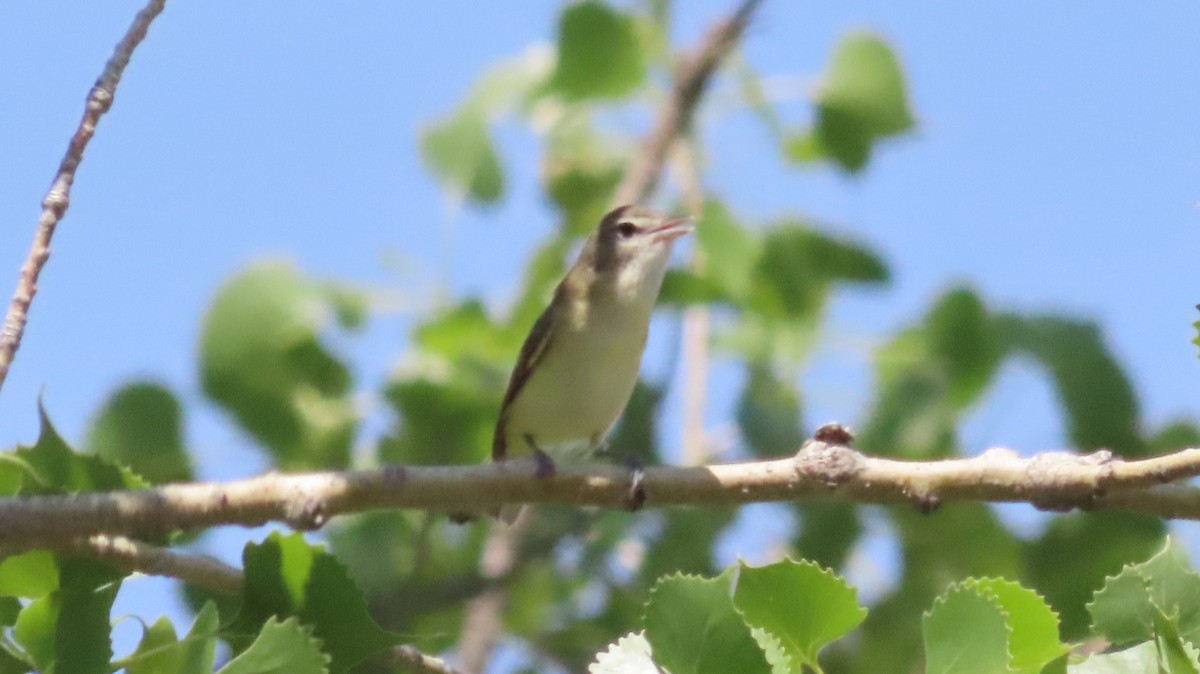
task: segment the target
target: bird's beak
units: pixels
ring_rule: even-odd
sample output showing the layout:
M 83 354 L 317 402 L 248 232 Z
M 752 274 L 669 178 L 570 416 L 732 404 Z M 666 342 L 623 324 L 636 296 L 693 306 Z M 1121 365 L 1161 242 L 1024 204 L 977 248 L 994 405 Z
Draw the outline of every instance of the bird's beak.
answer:
M 655 243 L 672 241 L 677 238 L 692 232 L 694 228 L 690 223 L 692 219 L 689 215 L 677 217 L 668 219 L 661 225 L 650 230 L 651 237 Z

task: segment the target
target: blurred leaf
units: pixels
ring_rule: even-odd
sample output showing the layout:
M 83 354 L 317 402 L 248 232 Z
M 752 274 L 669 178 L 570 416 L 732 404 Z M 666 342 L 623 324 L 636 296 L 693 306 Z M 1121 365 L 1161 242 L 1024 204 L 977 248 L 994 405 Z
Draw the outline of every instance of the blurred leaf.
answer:
M 1123 651 L 1095 654 L 1080 663 L 1068 666 L 1068 674 L 1141 674 L 1158 671 L 1158 653 L 1154 642 L 1145 642 Z
M 593 231 L 602 217 L 610 208 L 613 194 L 624 173 L 627 160 L 621 139 L 597 133 L 593 125 L 589 109 L 582 106 L 561 106 L 557 109 L 558 114 L 545 137 L 545 151 L 543 161 L 544 182 L 548 196 L 565 218 L 560 232 L 570 237 L 586 235 Z
M 447 308 L 418 327 L 414 332 L 414 342 L 423 350 L 443 356 L 452 361 L 467 358 L 484 362 L 492 362 L 511 358 L 512 345 L 505 340 L 502 329 L 494 323 L 478 300 L 468 299 L 460 304 Z
M 800 426 L 801 415 L 799 394 L 793 386 L 777 378 L 768 365 L 763 363 L 751 363 L 749 367 L 749 376 L 736 404 L 736 416 L 742 437 L 755 457 L 775 457 L 785 454 L 794 454 L 805 439 Z
M 205 393 L 232 414 L 244 428 L 269 449 L 280 467 L 287 469 L 346 467 L 357 420 L 351 399 L 351 379 L 347 367 L 322 344 L 318 332 L 332 312 L 326 293 L 286 262 L 257 263 L 229 280 L 215 297 L 206 318 L 201 346 L 201 374 Z
M 270 673 L 305 674 L 323 674 L 329 671 L 330 657 L 322 652 L 320 640 L 315 638 L 293 617 L 280 622 L 274 616 L 267 620 L 257 638 L 248 648 L 219 670 L 217 674 L 266 674 Z
M 463 108 L 445 120 L 423 130 L 419 141 L 420 151 L 427 167 L 448 189 L 474 203 L 485 204 L 496 202 L 501 198 L 504 187 L 503 172 L 487 126 L 487 121 L 483 111 L 473 108 Z
M 842 568 L 847 558 L 863 531 L 857 506 L 847 503 L 812 502 L 795 505 L 800 517 L 800 526 L 793 545 L 796 554 L 812 562 L 831 568 Z
M 1158 649 L 1160 671 L 1170 674 L 1200 674 L 1200 654 L 1194 646 L 1185 642 L 1178 633 L 1177 626 L 1173 616 L 1167 616 L 1159 606 L 1152 606 L 1153 611 L 1155 631 L 1155 642 Z
M 721 302 L 726 300 L 725 294 L 719 284 L 709 277 L 698 275 L 690 271 L 679 269 L 669 269 L 665 276 L 658 300 L 659 305 L 680 307 L 694 305 L 703 305 Z
M 190 459 L 184 446 L 182 427 L 182 411 L 178 400 L 168 388 L 151 382 L 138 382 L 124 385 L 110 396 L 92 422 L 84 444 L 86 450 L 117 463 L 126 465 L 153 483 L 179 482 L 192 480 Z
M 994 598 L 1003 612 L 1008 628 L 1009 671 L 1027 674 L 1038 674 L 1050 663 L 1059 659 L 1069 651 L 1069 647 L 1059 640 L 1057 615 L 1040 595 L 1017 583 L 997 578 L 969 578 L 962 584 L 985 595 Z
M 273 533 L 260 544 L 248 544 L 242 554 L 246 577 L 243 607 L 230 630 L 239 638 L 230 638 L 231 645 L 240 650 L 247 648 L 245 635 L 255 634 L 268 618 L 298 617 L 303 624 L 312 628 L 314 636 L 322 641 L 330 659 L 329 672 L 343 672 L 376 652 L 399 642 L 399 637 L 380 628 L 370 616 L 362 593 L 349 577 L 344 566 L 335 558 L 317 547 L 308 545 L 301 534 L 282 535 Z
M 109 614 L 120 584 L 110 572 L 98 572 L 95 561 L 66 562 L 62 572 L 62 581 L 59 589 L 27 605 L 18 616 L 13 629 L 13 638 L 30 654 L 40 670 L 52 669 L 56 672 L 108 672 L 111 653 Z
M 627 406 L 610 437 L 609 445 L 616 454 L 617 460 L 635 458 L 646 465 L 659 463 L 657 418 L 665 391 L 662 387 L 639 380 L 636 384 Z
M 1186 420 L 1177 420 L 1166 425 L 1160 429 L 1146 441 L 1148 455 L 1154 455 L 1172 452 L 1187 448 L 1200 447 L 1200 429 L 1193 422 Z
M 726 65 L 736 79 L 741 99 L 745 104 L 755 115 L 773 137 L 778 140 L 783 137 L 783 125 L 778 112 L 768 97 L 762 83 L 762 79 L 746 60 L 735 51 L 726 57 Z
M 1062 636 L 1067 639 L 1078 639 L 1088 633 L 1089 617 L 1084 606 L 1109 575 L 1116 574 L 1125 564 L 1144 560 L 1160 548 L 1165 529 L 1162 522 L 1156 518 L 1132 514 L 1095 512 L 1055 516 L 1040 539 L 1024 544 L 1028 584 L 1040 592 L 1059 611 Z
M 59 588 L 59 578 L 58 567 L 53 553 L 46 550 L 32 550 L 24 553 L 7 556 L 0 563 L 0 596 L 36 599 L 44 596 Z
M 1144 562 L 1125 566 L 1117 576 L 1108 578 L 1087 608 L 1092 618 L 1092 628 L 1117 645 L 1147 640 L 1154 637 L 1156 607 L 1169 615 L 1183 638 L 1195 645 L 1200 643 L 1200 575 L 1191 569 L 1184 552 L 1168 538 L 1162 550 Z
M 334 283 L 326 283 L 320 289 L 332 308 L 339 327 L 349 330 L 360 328 L 368 318 L 370 306 L 366 293 L 356 288 L 344 284 Z
M 585 0 L 566 6 L 561 15 L 558 28 L 558 62 L 552 85 L 565 99 L 574 100 L 588 98 L 622 98 L 634 92 L 644 79 L 646 67 L 636 24 L 632 17 L 617 10 L 601 0 Z
M 662 578 L 651 591 L 645 614 L 645 636 L 652 646 L 655 661 L 673 674 L 725 673 L 736 672 L 747 674 L 770 671 L 763 654 L 750 634 L 749 629 L 735 610 L 732 601 L 732 569 L 713 579 L 678 575 Z
M 869 158 L 873 143 L 878 139 L 899 134 L 912 128 L 913 119 L 904 75 L 891 49 L 883 39 L 871 33 L 855 32 L 844 37 L 837 47 L 828 70 L 823 77 L 817 100 L 817 123 L 810 135 L 793 137 L 786 146 L 789 156 L 796 161 L 810 160 L 816 156 L 829 156 L 846 171 L 856 172 L 862 169 Z
M 652 580 L 671 573 L 708 574 L 714 572 L 711 551 L 716 538 L 732 521 L 736 511 L 732 509 L 719 510 L 707 509 L 670 509 L 665 512 L 665 519 L 661 535 L 649 545 L 640 573 L 643 578 Z
M 656 666 L 652 658 L 651 647 L 642 632 L 633 632 L 622 637 L 602 651 L 597 653 L 595 661 L 588 668 L 588 674 L 659 674 L 660 670 Z
M 511 349 L 505 359 L 506 369 L 514 363 L 521 344 L 537 319 L 551 301 L 556 286 L 565 273 L 564 259 L 571 242 L 571 238 L 560 234 L 544 244 L 535 252 L 526 268 L 526 272 L 523 288 L 506 325 L 507 335 Z
M 889 279 L 888 271 L 882 260 L 863 247 L 826 236 L 796 222 L 783 222 L 770 229 L 762 246 L 762 253 L 755 267 L 753 306 L 760 314 L 770 317 L 812 320 L 823 306 L 833 283 L 843 281 L 879 283 Z
M 705 273 L 723 293 L 735 301 L 745 301 L 751 289 L 752 273 L 761 248 L 760 244 L 751 233 L 738 224 L 728 209 L 719 201 L 711 200 L 705 203 L 704 209 L 696 224 L 697 245 L 707 258 L 712 261 Z
M 420 464 L 454 464 L 477 463 L 489 455 L 493 430 L 501 396 L 499 385 L 485 388 L 465 375 L 450 381 L 438 382 L 424 378 L 395 381 L 388 385 L 385 396 L 403 418 L 400 427 L 395 433 L 382 439 L 379 448 L 381 459 L 387 461 Z
M 923 624 L 927 674 L 992 674 L 1008 671 L 1008 630 L 1002 607 L 994 596 L 981 593 L 973 588 L 959 584 L 952 587 L 935 601 L 932 608 L 924 615 Z
M 820 672 L 817 657 L 821 648 L 848 633 L 861 622 L 868 612 L 858 604 L 855 590 L 832 572 L 809 562 L 784 560 L 767 566 L 753 568 L 742 562 L 734 593 L 734 604 L 749 625 L 763 629 L 777 639 L 794 664 L 792 671 L 800 671 L 800 662 Z
M 1137 431 L 1138 405 L 1130 382 L 1108 349 L 1095 325 L 1052 316 L 1022 316 L 1006 314 L 995 318 L 996 329 L 1008 350 L 1027 353 L 1041 363 L 1051 375 L 1067 415 L 1069 436 L 1075 448 L 1081 451 L 1107 448 L 1122 456 L 1144 455 L 1146 448 Z

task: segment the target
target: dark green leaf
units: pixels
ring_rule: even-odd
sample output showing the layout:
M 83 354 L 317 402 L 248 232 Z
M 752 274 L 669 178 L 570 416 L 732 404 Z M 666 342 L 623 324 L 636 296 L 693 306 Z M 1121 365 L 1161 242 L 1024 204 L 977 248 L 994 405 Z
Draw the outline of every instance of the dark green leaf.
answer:
M 1165 425 L 1147 440 L 1147 448 L 1148 454 L 1154 455 L 1172 452 L 1187 448 L 1200 447 L 1200 429 L 1192 422 L 1188 420 L 1178 420 Z
M 384 394 L 401 416 L 401 426 L 395 434 L 384 438 L 380 444 L 381 457 L 387 461 L 422 464 L 453 464 L 476 463 L 484 459 L 490 450 L 493 430 L 502 392 L 498 379 L 495 386 L 487 387 L 464 376 L 452 381 L 438 382 L 427 379 L 412 379 L 393 382 Z
M 634 92 L 644 79 L 646 66 L 635 22 L 632 17 L 617 10 L 601 0 L 585 0 L 567 6 L 563 11 L 558 25 L 558 64 L 553 79 L 554 88 L 566 99 L 602 98 L 622 98 Z
M 258 263 L 228 281 L 216 296 L 206 318 L 201 346 L 201 372 L 205 393 L 235 416 L 241 425 L 270 450 L 281 467 L 292 469 L 346 466 L 357 420 L 350 396 L 351 383 L 349 369 L 320 342 L 318 331 L 333 312 L 325 293 L 288 263 Z
M 1125 566 L 1119 574 L 1108 579 L 1087 608 L 1092 617 L 1093 629 L 1117 645 L 1152 639 L 1155 631 L 1155 611 L 1160 609 L 1169 616 L 1183 638 L 1193 644 L 1200 644 L 1200 575 L 1190 568 L 1185 553 L 1169 539 L 1163 549 L 1145 562 Z
M 749 376 L 736 405 L 736 416 L 742 437 L 756 457 L 772 457 L 797 452 L 804 438 L 800 425 L 801 413 L 799 395 L 795 387 L 777 378 L 766 363 L 755 363 L 750 365 Z
M 1130 382 L 1108 349 L 1094 324 L 1055 317 L 1021 316 L 1006 314 L 996 318 L 996 329 L 1008 350 L 1027 353 L 1038 361 L 1049 371 L 1066 412 L 1070 439 L 1077 450 L 1109 449 L 1124 456 L 1143 455 L 1147 448 L 1137 432 L 1138 405 Z
M 240 649 L 248 647 L 246 636 L 254 634 L 272 616 L 281 619 L 296 615 L 303 625 L 310 626 L 315 637 L 323 642 L 325 652 L 331 657 L 329 671 L 342 673 L 374 653 L 399 642 L 399 637 L 379 627 L 368 613 L 363 594 L 349 577 L 344 566 L 331 555 L 314 546 L 308 545 L 300 534 L 285 536 L 273 532 L 262 544 L 248 544 L 243 554 L 246 582 L 244 603 L 231 631 L 239 637 L 231 637 L 230 642 Z
M 125 384 L 107 400 L 93 421 L 84 445 L 88 451 L 117 463 L 126 465 L 153 483 L 188 481 L 192 479 L 190 460 L 184 446 L 182 426 L 182 411 L 178 400 L 170 390 L 161 385 L 148 382 Z
M 653 589 L 646 607 L 645 636 L 652 646 L 654 661 L 674 674 L 688 674 L 737 672 L 747 674 L 770 671 L 763 654 L 750 634 L 750 630 L 734 608 L 732 600 L 732 569 L 713 579 L 677 575 L 660 579 Z
M 666 306 L 684 306 L 709 304 L 726 301 L 727 298 L 722 288 L 714 279 L 681 269 L 668 269 L 658 299 L 659 304 Z
M 41 420 L 41 431 L 35 446 L 18 448 L 14 455 L 15 463 L 24 467 L 20 491 L 26 494 L 37 494 L 88 491 L 132 489 L 146 487 L 147 483 L 134 473 L 103 458 L 75 453 L 59 435 L 44 410 L 39 408 Z
M 321 642 L 316 638 L 293 617 L 280 622 L 273 617 L 267 620 L 257 638 L 248 648 L 219 670 L 217 674 L 323 674 L 329 671 L 330 657 L 321 651 Z
M 868 612 L 858 604 L 855 590 L 830 571 L 811 563 L 785 560 L 767 566 L 755 568 L 741 563 L 734 596 L 734 603 L 749 625 L 763 629 L 777 640 L 793 664 L 803 663 L 819 672 L 817 656 L 821 648 L 846 634 L 860 623 Z
M 659 463 L 657 421 L 660 404 L 665 392 L 661 387 L 638 380 L 625 411 L 610 436 L 609 446 L 618 454 L 617 459 L 635 457 L 645 465 Z

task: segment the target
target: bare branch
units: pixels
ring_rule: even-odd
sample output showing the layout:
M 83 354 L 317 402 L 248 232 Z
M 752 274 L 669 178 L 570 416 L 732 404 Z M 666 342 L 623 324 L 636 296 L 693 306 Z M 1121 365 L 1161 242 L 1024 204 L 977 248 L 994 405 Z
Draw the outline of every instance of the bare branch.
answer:
M 704 429 L 704 409 L 707 398 L 708 343 L 709 333 L 709 306 L 695 305 L 687 308 L 683 315 L 682 344 L 685 382 L 681 392 L 683 397 L 682 464 L 692 466 L 704 464 L 708 460 Z M 703 210 L 705 200 L 696 153 L 690 145 L 688 137 L 681 137 L 675 144 L 675 167 L 684 203 L 691 213 L 699 215 Z M 706 262 L 704 252 L 699 246 L 693 246 L 690 266 L 693 272 L 702 275 Z
M 693 51 L 684 56 L 677 68 L 669 101 L 661 110 L 638 155 L 634 157 L 614 195 L 614 204 L 623 204 L 640 202 L 650 196 L 657 186 L 669 150 L 677 138 L 684 134 L 690 126 L 697 104 L 712 75 L 723 58 L 737 43 L 752 14 L 762 0 L 744 0 L 735 12 L 709 30 L 701 44 Z
M 56 227 L 69 206 L 71 186 L 87 145 L 93 136 L 100 117 L 110 109 L 118 83 L 135 49 L 145 37 L 150 24 L 163 9 L 166 0 L 152 0 L 136 15 L 126 34 L 115 48 L 102 73 L 87 96 L 84 113 L 79 125 L 73 135 L 50 188 L 42 203 L 43 211 L 38 222 L 31 248 L 22 267 L 17 285 L 0 333 L 0 387 L 2 387 L 21 341 L 31 303 L 36 293 L 38 278 L 50 255 L 50 243 Z
M 214 591 L 226 594 L 239 594 L 242 590 L 244 577 L 240 570 L 209 556 L 180 552 L 134 540 L 126 537 L 99 534 L 69 541 L 62 548 L 111 562 L 126 572 L 138 572 L 146 574 L 173 578 Z
M 179 484 L 126 492 L 0 498 L 0 544 L 7 548 L 30 547 L 105 533 L 138 537 L 224 525 L 258 526 L 276 520 L 304 530 L 322 527 L 334 515 L 389 508 L 416 508 L 447 512 L 482 511 L 507 503 L 554 503 L 626 509 L 630 475 L 625 469 L 606 465 L 562 465 L 553 478 L 536 478 L 533 463 L 515 459 L 504 463 L 439 467 L 391 465 L 377 470 L 268 475 L 224 483 Z M 992 449 L 977 457 L 923 462 L 873 458 L 835 443 L 817 440 L 808 442 L 797 455 L 783 459 L 697 467 L 647 467 L 643 483 L 649 507 L 684 506 L 708 507 L 771 501 L 831 501 L 884 504 L 914 504 L 926 510 L 942 503 L 975 501 L 1028 503 L 1044 510 L 1096 509 L 1140 512 L 1167 518 L 1200 520 L 1200 488 L 1160 485 L 1200 475 L 1200 447 L 1152 458 L 1125 461 L 1104 452 L 1084 456 L 1055 451 L 1024 458 L 1007 449 Z
M 463 674 L 460 670 L 453 668 L 441 660 L 421 653 L 416 647 L 409 645 L 401 645 L 389 651 L 389 657 L 385 658 L 386 664 L 394 667 L 405 666 L 410 668 L 402 671 L 412 671 L 422 674 Z

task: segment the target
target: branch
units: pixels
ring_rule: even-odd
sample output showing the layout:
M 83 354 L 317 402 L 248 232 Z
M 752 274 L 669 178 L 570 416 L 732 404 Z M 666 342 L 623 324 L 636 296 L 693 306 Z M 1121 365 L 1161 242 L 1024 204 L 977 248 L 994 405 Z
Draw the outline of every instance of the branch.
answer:
M 385 664 L 394 667 L 407 667 L 404 671 L 412 671 L 422 674 L 461 674 L 460 670 L 453 668 L 440 659 L 425 655 L 412 645 L 403 645 L 394 648 L 389 653 L 389 657 L 385 658 Z
M 445 512 L 482 511 L 507 503 L 553 503 L 626 509 L 631 474 L 622 468 L 605 465 L 562 465 L 554 477 L 538 479 L 533 463 L 517 459 L 495 464 L 437 467 L 392 465 L 376 470 L 267 475 L 233 482 L 180 484 L 127 492 L 95 492 L 67 495 L 0 498 L 0 542 L 7 548 L 28 548 L 104 533 L 141 537 L 224 525 L 259 526 L 274 520 L 305 531 L 322 527 L 332 516 L 389 508 L 418 508 Z M 643 484 L 647 506 L 720 506 L 773 501 L 830 501 L 879 504 L 914 504 L 926 511 L 942 503 L 975 501 L 1028 503 L 1043 510 L 1122 510 L 1172 518 L 1200 520 L 1200 488 L 1163 484 L 1200 475 L 1200 447 L 1158 457 L 1126 461 L 1103 451 L 1085 456 L 1053 451 L 1023 459 L 1010 450 L 995 448 L 973 458 L 920 462 L 868 457 L 819 434 L 794 456 L 783 459 L 697 467 L 656 466 L 645 469 Z
M 675 73 L 670 99 L 660 112 L 643 144 L 642 151 L 634 157 L 614 195 L 614 204 L 624 204 L 641 202 L 653 193 L 657 185 L 669 150 L 676 140 L 689 129 L 698 102 L 716 68 L 724 57 L 737 43 L 752 14 L 762 0 L 744 0 L 734 13 L 711 28 L 697 48 L 683 57 Z
M 50 242 L 56 227 L 69 205 L 70 190 L 85 149 L 94 134 L 99 118 L 110 109 L 117 86 L 134 50 L 145 37 L 150 24 L 163 8 L 166 0 L 152 0 L 136 15 L 126 34 L 115 48 L 102 73 L 87 96 L 83 117 L 71 139 L 54 180 L 42 203 L 43 211 L 38 222 L 31 248 L 22 267 L 16 288 L 0 333 L 0 387 L 2 387 L 21 341 L 31 303 L 36 293 L 38 278 L 50 255 Z
M 235 595 L 242 591 L 244 576 L 240 570 L 209 556 L 179 552 L 123 537 L 99 534 L 69 541 L 62 548 L 110 562 L 125 571 L 173 578 L 220 593 Z

